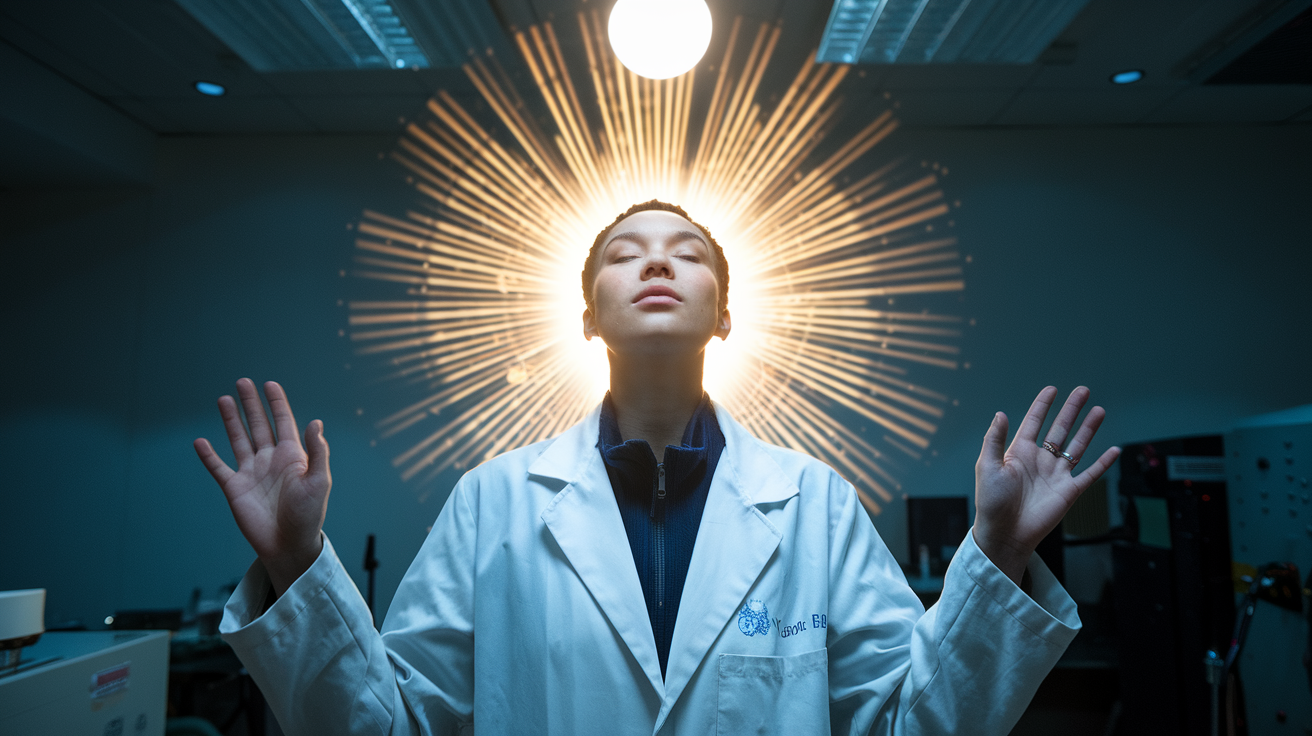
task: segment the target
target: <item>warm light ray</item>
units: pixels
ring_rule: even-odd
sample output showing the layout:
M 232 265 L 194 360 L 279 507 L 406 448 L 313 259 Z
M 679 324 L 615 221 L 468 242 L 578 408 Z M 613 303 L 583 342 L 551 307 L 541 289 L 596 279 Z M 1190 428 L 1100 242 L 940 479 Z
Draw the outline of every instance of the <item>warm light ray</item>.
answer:
M 595 233 L 631 204 L 654 198 L 679 203 L 716 235 L 731 263 L 732 336 L 707 346 L 705 388 L 762 439 L 823 458 L 856 484 L 862 504 L 873 514 L 900 493 L 899 464 L 922 458 L 950 400 L 912 377 L 925 370 L 957 370 L 962 320 L 928 305 L 964 288 L 961 258 L 936 169 L 915 170 L 900 162 L 859 169 L 858 163 L 898 127 L 891 111 L 878 115 L 850 138 L 825 147 L 824 137 L 838 119 L 838 92 L 852 68 L 805 61 L 789 85 L 767 101 L 765 73 L 782 35 L 778 24 L 748 31 L 736 18 L 710 78 L 699 80 L 697 70 L 668 80 L 643 79 L 622 66 L 610 51 L 600 13 L 577 17 L 585 68 L 571 71 L 550 23 L 515 34 L 536 100 L 530 104 L 492 55 L 472 59 L 464 69 L 496 123 L 492 126 L 443 90 L 428 102 L 429 119 L 411 123 L 392 157 L 404 167 L 422 201 L 402 217 L 367 210 L 359 223 L 355 274 L 394 291 L 382 297 L 350 301 L 349 333 L 358 353 L 381 361 L 380 379 L 415 395 L 375 424 L 382 438 L 404 443 L 392 460 L 404 479 L 420 484 L 426 498 L 436 477 L 563 431 L 595 406 L 609 381 L 604 345 L 582 339 L 579 273 Z

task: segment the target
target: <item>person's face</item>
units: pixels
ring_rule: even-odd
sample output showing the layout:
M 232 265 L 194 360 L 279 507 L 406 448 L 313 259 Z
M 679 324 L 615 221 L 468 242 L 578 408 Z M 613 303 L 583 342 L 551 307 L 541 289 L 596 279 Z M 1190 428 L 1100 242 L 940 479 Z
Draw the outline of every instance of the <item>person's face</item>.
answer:
M 628 354 L 686 352 L 701 352 L 712 336 L 727 337 L 731 324 L 728 310 L 719 310 L 719 288 L 712 251 L 696 226 L 677 214 L 663 211 L 645 211 L 634 214 L 614 226 L 598 254 L 598 265 L 592 289 L 593 307 L 583 312 L 584 337 L 600 336 L 611 351 Z

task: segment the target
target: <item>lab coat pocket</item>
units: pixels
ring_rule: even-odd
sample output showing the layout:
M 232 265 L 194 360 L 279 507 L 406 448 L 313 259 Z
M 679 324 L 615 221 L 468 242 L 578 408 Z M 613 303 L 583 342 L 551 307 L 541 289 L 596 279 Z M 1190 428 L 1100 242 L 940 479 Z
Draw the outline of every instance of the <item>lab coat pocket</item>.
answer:
M 827 734 L 830 729 L 828 710 L 827 650 L 823 648 L 791 656 L 759 656 L 719 654 L 717 734 Z

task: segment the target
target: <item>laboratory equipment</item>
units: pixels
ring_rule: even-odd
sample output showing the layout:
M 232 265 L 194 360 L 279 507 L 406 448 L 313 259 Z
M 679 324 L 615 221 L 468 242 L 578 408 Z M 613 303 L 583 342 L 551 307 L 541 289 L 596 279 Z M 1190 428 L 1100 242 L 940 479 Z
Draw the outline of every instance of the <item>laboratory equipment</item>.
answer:
M 1212 698 L 1205 652 L 1226 652 L 1235 618 L 1222 436 L 1210 435 L 1126 445 L 1121 458 L 1119 487 L 1126 529 L 1112 549 L 1115 585 L 1114 600 L 1122 708 L 1119 733 L 1163 736 L 1209 733 Z
M 25 657 L 32 660 L 0 675 L 0 734 L 31 736 L 68 736 L 79 734 L 129 736 L 163 736 L 165 727 L 169 650 L 169 633 L 160 631 L 86 631 L 80 632 L 46 632 L 36 644 L 25 649 Z
M 1254 417 L 1238 423 L 1225 436 L 1227 482 L 1230 489 L 1230 527 L 1236 575 L 1258 579 L 1276 563 L 1305 575 L 1312 566 L 1312 468 L 1312 404 L 1288 410 Z M 1312 732 L 1312 699 L 1303 659 L 1308 648 L 1307 589 L 1298 579 L 1286 583 L 1295 599 L 1260 596 L 1253 604 L 1253 614 L 1237 667 L 1242 678 L 1249 733 L 1255 735 Z
M 23 647 L 29 647 L 37 642 L 44 631 L 44 611 L 45 589 L 28 589 L 0 592 L 0 650 L 3 654 L 0 658 L 0 673 L 8 672 L 18 667 L 21 661 Z

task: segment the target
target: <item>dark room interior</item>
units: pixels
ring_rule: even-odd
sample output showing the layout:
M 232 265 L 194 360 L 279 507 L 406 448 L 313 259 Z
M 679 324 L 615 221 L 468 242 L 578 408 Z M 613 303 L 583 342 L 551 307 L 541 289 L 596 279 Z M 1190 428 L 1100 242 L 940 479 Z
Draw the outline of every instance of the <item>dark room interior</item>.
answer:
M 712 23 L 707 51 L 685 75 L 659 83 L 625 70 L 604 39 L 609 0 L 6 0 L 0 3 L 0 296 L 5 324 L 0 407 L 0 591 L 43 590 L 42 638 L 0 667 L 0 732 L 7 734 L 293 734 L 217 632 L 223 607 L 257 557 L 191 444 L 204 436 L 232 463 L 215 401 L 243 377 L 282 384 L 302 425 L 319 418 L 332 447 L 333 491 L 323 528 L 379 625 L 463 473 L 508 450 L 557 435 L 597 405 L 606 379 L 601 342 L 580 340 L 578 268 L 595 233 L 632 202 L 678 190 L 693 219 L 700 200 L 732 263 L 777 260 L 735 271 L 738 335 L 763 362 L 731 365 L 706 388 L 760 439 L 817 456 L 854 485 L 864 511 L 922 603 L 933 606 L 976 510 L 974 477 L 984 431 L 1000 410 L 1017 426 L 1039 389 L 1087 387 L 1107 415 L 1088 457 L 1115 444 L 1124 451 L 1036 550 L 1077 607 L 1083 627 L 1032 696 L 1011 734 L 1312 734 L 1312 671 L 1306 663 L 1312 614 L 1312 383 L 1312 0 L 706 0 Z M 33 683 L 40 669 L 78 658 L 49 648 L 74 634 L 133 649 L 93 667 L 92 711 L 80 669 L 76 705 Z M 529 400 L 555 349 L 513 342 L 559 303 L 564 292 L 570 349 L 594 362 L 565 370 L 555 404 Z M 448 364 L 425 345 L 453 345 L 483 324 L 498 330 L 494 357 Z M 859 269 L 892 239 L 931 254 L 903 275 Z M 552 223 L 529 221 L 560 169 L 575 177 L 560 201 L 594 197 Z M 858 233 L 833 251 L 849 262 L 799 254 L 850 216 Z M 736 187 L 767 193 L 744 215 L 726 215 Z M 453 283 L 497 314 L 441 303 Z M 659 170 L 705 183 L 643 189 Z M 0 640 L 12 629 L 0 592 Z M 868 325 L 898 323 L 875 340 Z

